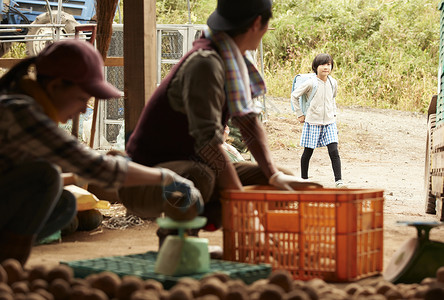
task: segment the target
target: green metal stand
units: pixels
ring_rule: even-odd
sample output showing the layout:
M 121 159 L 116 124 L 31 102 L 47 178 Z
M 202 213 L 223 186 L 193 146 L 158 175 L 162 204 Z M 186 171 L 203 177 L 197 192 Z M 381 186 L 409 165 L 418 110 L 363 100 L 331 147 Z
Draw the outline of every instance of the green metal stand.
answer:
M 206 224 L 206 217 L 197 217 L 191 221 L 183 222 L 177 222 L 167 217 L 165 218 L 158 218 L 157 222 L 161 228 L 172 229 L 178 229 L 178 236 L 169 235 L 165 240 L 159 251 L 155 266 L 155 272 L 160 274 L 172 276 L 187 275 L 198 273 L 207 273 L 210 269 L 210 257 L 208 249 L 208 240 L 203 238 L 191 237 L 186 236 L 185 232 L 187 229 L 200 228 Z
M 435 277 L 437 269 L 444 265 L 444 243 L 429 240 L 430 230 L 436 227 L 444 225 L 442 222 L 397 222 L 401 224 L 416 227 L 417 231 L 417 237 L 407 240 L 402 246 L 394 255 L 388 265 L 383 274 L 385 279 L 394 283 L 418 283 L 427 277 Z

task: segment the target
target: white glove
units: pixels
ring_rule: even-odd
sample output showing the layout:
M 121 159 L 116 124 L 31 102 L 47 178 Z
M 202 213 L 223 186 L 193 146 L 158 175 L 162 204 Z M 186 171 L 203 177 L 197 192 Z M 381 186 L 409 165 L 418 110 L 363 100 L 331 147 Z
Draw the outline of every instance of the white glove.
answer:
M 280 171 L 275 173 L 271 176 L 269 180 L 269 184 L 278 188 L 281 189 L 292 191 L 296 188 L 308 188 L 321 187 L 323 186 L 319 184 L 314 182 L 307 181 L 303 179 L 291 175 L 287 175 Z
M 166 212 L 172 218 L 177 220 L 192 219 L 192 215 L 202 214 L 204 207 L 203 200 L 200 191 L 195 187 L 193 182 L 185 178 L 166 168 L 160 168 L 162 176 L 161 184 L 163 192 L 163 198 L 166 202 L 168 208 Z

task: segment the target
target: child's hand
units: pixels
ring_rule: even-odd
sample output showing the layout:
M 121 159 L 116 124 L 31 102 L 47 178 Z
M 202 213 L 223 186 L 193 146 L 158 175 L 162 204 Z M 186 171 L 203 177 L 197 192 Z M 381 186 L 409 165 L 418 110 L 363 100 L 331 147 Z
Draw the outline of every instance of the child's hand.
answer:
M 304 123 L 305 121 L 305 116 L 303 115 L 301 116 L 299 116 L 298 119 L 300 123 Z

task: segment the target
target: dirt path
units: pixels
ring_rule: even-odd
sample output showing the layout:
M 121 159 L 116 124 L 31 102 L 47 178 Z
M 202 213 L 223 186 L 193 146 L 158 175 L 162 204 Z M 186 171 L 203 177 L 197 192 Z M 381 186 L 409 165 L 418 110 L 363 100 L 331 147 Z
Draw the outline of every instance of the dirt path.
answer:
M 379 188 L 385 190 L 384 223 L 384 266 L 405 240 L 416 235 L 416 230 L 411 227 L 397 225 L 395 221 L 437 220 L 424 212 L 424 197 L 423 186 L 426 131 L 426 117 L 421 115 L 397 111 L 342 107 L 338 115 L 338 126 L 340 134 L 339 148 L 341 157 L 344 181 L 351 188 Z M 63 238 L 63 242 L 58 244 L 41 245 L 34 248 L 28 265 L 34 265 L 42 263 L 53 264 L 63 261 L 85 259 L 108 256 L 134 254 L 157 249 L 156 225 L 146 221 L 142 226 L 121 230 L 113 230 L 102 228 L 92 232 L 79 232 Z M 268 117 L 266 124 L 273 155 L 277 163 L 290 169 L 299 175 L 299 159 L 303 149 L 298 146 L 302 126 L 296 122 L 290 111 L 288 99 L 274 99 L 267 102 Z M 330 163 L 326 148 L 315 150 L 310 165 L 310 177 L 328 187 L 333 187 L 333 177 Z M 210 239 L 210 244 L 222 244 L 222 232 L 214 232 L 201 235 Z M 436 228 L 431 231 L 431 239 L 444 241 L 444 228 Z
M 353 107 L 340 107 L 337 118 L 339 133 L 339 149 L 341 158 L 343 179 L 349 188 L 379 188 L 385 190 L 384 221 L 384 266 L 407 238 L 415 237 L 417 231 L 413 227 L 398 225 L 396 221 L 437 221 L 435 217 L 424 213 L 425 202 L 424 183 L 424 171 L 427 127 L 426 115 L 390 110 L 383 110 Z M 277 131 L 283 136 L 288 135 L 289 129 L 294 137 L 296 146 L 290 149 L 281 147 L 273 153 L 276 160 L 293 170 L 299 170 L 299 159 L 302 152 L 299 142 L 302 126 L 295 123 L 287 99 L 275 99 L 270 106 L 269 113 L 270 117 L 267 126 L 274 135 Z M 328 187 L 333 187 L 333 175 L 330 162 L 326 148 L 315 149 L 310 165 L 309 177 Z M 436 228 L 431 231 L 431 239 L 439 240 L 444 242 L 444 228 Z

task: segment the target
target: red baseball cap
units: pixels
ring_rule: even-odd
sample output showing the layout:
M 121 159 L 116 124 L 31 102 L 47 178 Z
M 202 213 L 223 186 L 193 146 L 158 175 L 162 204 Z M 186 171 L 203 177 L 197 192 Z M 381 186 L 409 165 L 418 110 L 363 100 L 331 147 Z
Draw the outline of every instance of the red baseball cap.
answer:
M 117 98 L 122 96 L 122 92 L 104 79 L 104 66 L 102 57 L 98 51 L 89 43 L 81 40 L 74 39 L 58 41 L 45 47 L 38 55 L 35 62 L 37 74 L 44 75 L 56 78 L 61 78 L 79 85 L 83 90 L 92 96 L 101 99 Z

